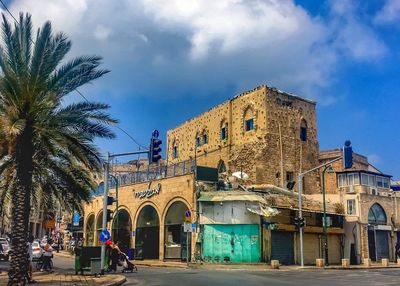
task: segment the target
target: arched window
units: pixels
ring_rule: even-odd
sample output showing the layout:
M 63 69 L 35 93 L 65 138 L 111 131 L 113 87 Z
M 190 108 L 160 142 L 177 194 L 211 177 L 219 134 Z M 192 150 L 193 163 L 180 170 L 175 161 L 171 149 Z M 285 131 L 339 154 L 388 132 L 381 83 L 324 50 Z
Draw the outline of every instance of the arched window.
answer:
M 228 124 L 224 119 L 222 122 L 221 120 L 220 129 L 220 139 L 223 140 L 227 140 L 228 138 Z
M 218 173 L 223 173 L 227 171 L 226 166 L 223 160 L 220 160 L 218 164 Z
M 303 119 L 302 118 L 300 125 L 300 138 L 302 142 L 303 140 L 303 142 L 307 141 L 307 121 Z
M 247 132 L 255 129 L 255 123 L 254 113 L 253 109 L 250 106 L 245 110 L 244 115 L 244 128 L 245 132 Z
M 369 210 L 368 217 L 368 223 L 371 224 L 386 224 L 387 222 L 387 218 L 384 210 L 378 203 L 374 203 Z

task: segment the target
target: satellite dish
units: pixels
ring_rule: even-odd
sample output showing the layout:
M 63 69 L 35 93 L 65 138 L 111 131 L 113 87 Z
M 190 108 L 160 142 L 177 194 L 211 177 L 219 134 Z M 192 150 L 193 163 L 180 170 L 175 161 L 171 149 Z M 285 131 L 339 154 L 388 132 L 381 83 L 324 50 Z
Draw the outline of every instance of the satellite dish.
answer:
M 241 171 L 237 172 L 233 172 L 232 175 L 232 176 L 237 178 L 240 179 L 249 179 L 249 175 L 248 175 L 245 173 Z

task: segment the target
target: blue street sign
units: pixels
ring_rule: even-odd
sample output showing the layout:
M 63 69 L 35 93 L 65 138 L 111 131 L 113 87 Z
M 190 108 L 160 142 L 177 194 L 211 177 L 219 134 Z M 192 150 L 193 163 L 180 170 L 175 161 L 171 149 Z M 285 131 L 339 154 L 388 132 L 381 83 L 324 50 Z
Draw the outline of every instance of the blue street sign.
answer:
M 152 135 L 154 138 L 158 138 L 159 136 L 159 131 L 157 130 L 153 130 Z
M 108 230 L 105 229 L 101 231 L 100 234 L 100 241 L 104 242 L 103 243 L 110 239 L 111 237 L 111 236 Z
M 80 215 L 79 214 L 76 210 L 73 215 L 73 219 L 72 217 L 73 222 L 73 226 L 79 226 Z

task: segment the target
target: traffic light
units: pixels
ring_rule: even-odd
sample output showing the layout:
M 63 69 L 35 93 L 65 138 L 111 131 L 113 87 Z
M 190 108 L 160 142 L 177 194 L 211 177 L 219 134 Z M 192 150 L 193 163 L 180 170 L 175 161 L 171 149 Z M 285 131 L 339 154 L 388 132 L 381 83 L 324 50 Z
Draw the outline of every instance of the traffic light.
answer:
M 108 209 L 107 208 L 106 221 L 108 222 L 112 220 L 113 218 L 113 211 Z
M 161 150 L 162 150 L 160 146 L 162 143 L 162 141 L 160 139 L 153 137 L 151 139 L 150 146 L 149 159 L 149 163 L 158 163 L 158 162 L 161 158 L 161 154 L 160 156 Z
M 116 203 L 117 199 L 111 196 L 107 196 L 107 205 L 112 205 L 115 201 Z
M 353 164 L 353 153 L 350 140 L 347 140 L 344 145 L 343 150 L 343 164 L 344 169 L 348 169 L 352 168 Z
M 302 229 L 305 225 L 305 219 L 304 217 L 298 218 L 300 217 L 296 217 L 294 218 L 294 222 L 296 229 L 296 230 L 300 230 L 301 227 Z

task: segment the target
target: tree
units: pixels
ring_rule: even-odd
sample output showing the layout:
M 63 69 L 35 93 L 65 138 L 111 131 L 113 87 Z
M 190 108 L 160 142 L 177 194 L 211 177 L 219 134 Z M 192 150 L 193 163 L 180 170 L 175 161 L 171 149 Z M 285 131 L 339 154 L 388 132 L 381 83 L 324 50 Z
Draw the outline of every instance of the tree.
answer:
M 81 201 L 88 201 L 93 185 L 92 173 L 101 169 L 100 153 L 93 142 L 95 138 L 113 138 L 114 134 L 107 125 L 117 123 L 104 111 L 110 107 L 106 104 L 87 102 L 74 103 L 67 105 L 62 102 L 66 96 L 77 88 L 100 77 L 109 71 L 98 69 L 102 59 L 97 56 L 81 56 L 66 62 L 65 58 L 71 47 L 71 43 L 63 33 L 53 34 L 50 22 L 45 23 L 37 32 L 35 39 L 32 39 L 32 24 L 30 15 L 20 13 L 19 22 L 12 26 L 3 14 L 2 41 L 0 48 L 0 157 L 1 197 L 3 204 L 8 198 L 13 205 L 12 212 L 12 246 L 9 276 L 9 285 L 21 285 L 27 270 L 26 248 L 30 210 L 32 202 L 39 198 L 50 203 L 55 199 L 61 200 L 67 208 L 79 208 Z

